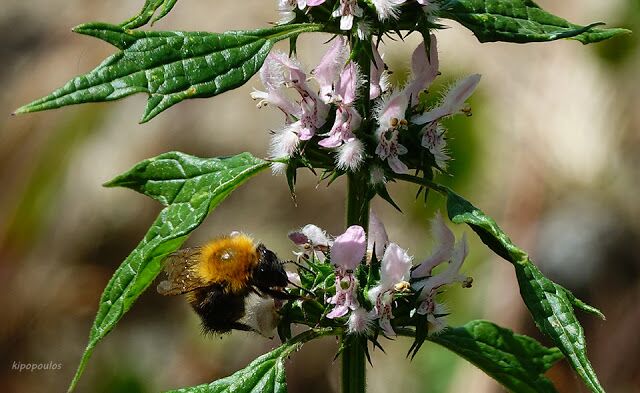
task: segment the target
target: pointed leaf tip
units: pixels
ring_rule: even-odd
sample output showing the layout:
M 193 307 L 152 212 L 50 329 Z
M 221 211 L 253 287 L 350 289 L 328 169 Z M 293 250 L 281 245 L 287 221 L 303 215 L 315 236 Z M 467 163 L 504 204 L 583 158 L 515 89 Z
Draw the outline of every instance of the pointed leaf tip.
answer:
M 521 296 L 540 330 L 554 341 L 563 353 L 576 372 L 593 392 L 599 393 L 604 391 L 588 358 L 586 349 L 587 345 L 583 329 L 575 315 L 574 307 L 602 317 L 599 311 L 576 298 L 571 292 L 544 276 L 531 260 L 526 252 L 516 246 L 502 230 L 495 221 L 462 197 L 447 189 L 447 208 L 451 221 L 455 223 L 464 223 L 470 226 L 490 249 L 514 265 Z
M 517 334 L 488 321 L 477 320 L 460 327 L 448 329 L 435 336 L 429 336 L 428 340 L 443 346 L 469 361 L 507 388 L 512 391 L 525 393 L 557 393 L 553 383 L 544 376 L 545 372 L 564 356 L 557 348 L 547 348 L 531 337 Z
M 95 22 L 91 23 L 87 23 L 76 26 L 71 30 L 75 33 L 94 37 L 102 40 L 116 47 L 121 50 L 124 50 L 136 42 L 137 38 L 133 35 L 129 34 L 127 30 L 117 25 L 113 25 L 105 23 Z
M 101 297 L 97 314 L 89 335 L 89 341 L 70 387 L 73 391 L 88 362 L 95 347 L 114 327 L 161 271 L 162 267 L 161 261 L 169 254 L 178 249 L 192 231 L 196 229 L 210 212 L 215 208 L 235 189 L 268 166 L 266 162 L 246 153 L 228 157 L 204 159 L 177 152 L 170 152 L 141 162 L 125 173 L 106 183 L 107 186 L 123 186 L 137 191 L 153 198 L 165 205 L 145 236 L 115 272 L 106 286 Z
M 145 123 L 170 107 L 186 99 L 211 97 L 241 86 L 259 70 L 271 48 L 276 42 L 305 32 L 317 31 L 323 26 L 315 24 L 288 25 L 250 31 L 235 31 L 223 33 L 148 31 L 129 30 L 121 26 L 102 23 L 86 23 L 72 29 L 77 33 L 96 37 L 117 47 L 121 50 L 109 57 L 91 72 L 75 77 L 62 87 L 50 94 L 18 109 L 16 113 L 33 112 L 59 108 L 65 106 L 93 102 L 113 101 L 137 93 L 148 93 L 147 106 L 140 122 Z
M 499 41 L 520 43 L 550 41 L 561 39 L 574 39 L 585 44 L 598 42 L 620 34 L 624 34 L 623 29 L 611 29 L 597 28 L 604 23 L 598 22 L 583 26 L 571 23 L 564 19 L 546 11 L 530 0 L 450 0 L 443 3 L 440 12 L 442 17 L 457 21 L 473 32 L 480 42 L 490 42 Z
M 144 5 L 137 15 L 122 23 L 121 26 L 131 29 L 134 29 L 142 26 L 148 23 L 152 26 L 156 22 L 168 14 L 178 1 L 176 0 L 146 0 Z M 160 11 L 154 16 L 159 7 L 162 7 Z

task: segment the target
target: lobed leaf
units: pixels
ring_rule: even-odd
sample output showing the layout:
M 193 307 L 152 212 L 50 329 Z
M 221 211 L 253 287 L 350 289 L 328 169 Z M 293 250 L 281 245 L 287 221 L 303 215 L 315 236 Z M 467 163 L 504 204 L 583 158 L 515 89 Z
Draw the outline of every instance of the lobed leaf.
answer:
M 151 21 L 151 25 L 168 14 L 178 1 L 176 0 L 145 0 L 145 4 L 138 14 L 132 18 L 124 22 L 120 26 L 129 29 L 134 29 L 144 25 Z M 154 15 L 159 7 L 162 7 L 159 13 L 154 18 Z
M 275 42 L 306 32 L 319 30 L 320 25 L 310 24 L 289 25 L 251 31 L 239 31 L 222 33 L 149 31 L 129 30 L 120 26 L 101 23 L 90 23 L 75 27 L 74 32 L 97 37 L 122 50 L 109 57 L 91 72 L 74 78 L 51 94 L 17 109 L 15 113 L 25 113 L 53 109 L 68 105 L 116 100 L 137 93 L 147 93 L 149 97 L 141 122 L 146 122 L 168 108 L 186 99 L 211 97 L 242 85 L 258 71 Z
M 166 393 L 250 393 L 254 392 L 275 393 L 286 393 L 287 391 L 284 361 L 292 352 L 296 351 L 306 342 L 314 338 L 333 333 L 330 329 L 308 330 L 272 351 L 257 358 L 246 367 L 227 377 L 210 383 L 171 391 Z
M 166 206 L 151 226 L 144 238 L 118 268 L 106 286 L 101 297 L 97 314 L 89 335 L 89 341 L 68 391 L 74 389 L 97 343 L 107 335 L 162 270 L 161 262 L 169 254 L 178 249 L 192 231 L 199 226 L 206 216 L 236 188 L 253 176 L 268 167 L 268 163 L 247 153 L 229 157 L 203 159 L 176 152 L 169 152 L 141 162 L 128 172 L 107 183 L 106 187 L 119 186 L 128 187 L 159 200 Z
M 603 23 L 596 23 L 586 26 L 582 26 L 571 23 L 542 9 L 534 2 L 530 0 L 446 0 L 441 4 L 440 16 L 457 21 L 472 31 L 480 42 L 487 42 L 500 41 L 520 43 L 543 41 L 550 41 L 565 38 L 577 40 L 585 44 L 593 43 L 608 39 L 618 35 L 630 33 L 629 30 L 619 28 L 607 29 L 597 28 Z
M 465 223 L 473 229 L 487 246 L 499 255 L 513 264 L 519 285 L 522 298 L 533 317 L 538 328 L 553 340 L 589 388 L 594 392 L 604 392 L 587 357 L 586 350 L 586 342 L 583 329 L 576 317 L 572 307 L 576 307 L 604 318 L 600 311 L 580 301 L 569 291 L 545 277 L 533 263 L 525 252 L 517 247 L 500 228 L 496 222 L 466 200 L 450 190 L 445 190 L 447 194 L 447 206 L 449 218 L 455 223 Z
M 551 381 L 543 375 L 550 367 L 563 357 L 561 351 L 556 348 L 547 348 L 531 337 L 520 335 L 487 321 L 478 320 L 472 321 L 461 327 L 448 329 L 437 335 L 430 336 L 428 339 L 448 349 L 469 361 L 510 390 L 519 393 L 550 393 L 557 392 Z

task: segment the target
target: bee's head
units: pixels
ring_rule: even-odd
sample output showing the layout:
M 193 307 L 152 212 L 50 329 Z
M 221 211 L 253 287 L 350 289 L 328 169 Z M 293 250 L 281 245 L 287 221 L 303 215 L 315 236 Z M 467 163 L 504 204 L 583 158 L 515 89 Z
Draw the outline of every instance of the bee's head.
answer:
M 263 244 L 258 244 L 257 249 L 259 256 L 259 262 L 253 274 L 253 284 L 260 289 L 268 289 L 274 287 L 286 287 L 288 284 L 288 278 L 281 262 L 274 253 L 266 248 Z

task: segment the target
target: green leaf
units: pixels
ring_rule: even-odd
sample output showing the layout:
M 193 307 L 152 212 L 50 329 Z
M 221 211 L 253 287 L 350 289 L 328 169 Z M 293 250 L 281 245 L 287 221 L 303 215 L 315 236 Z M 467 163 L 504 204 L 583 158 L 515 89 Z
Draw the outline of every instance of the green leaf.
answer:
M 528 0 L 445 0 L 441 6 L 440 16 L 457 21 L 472 31 L 480 42 L 487 42 L 500 41 L 520 43 L 543 41 L 550 41 L 565 38 L 575 39 L 585 44 L 597 42 L 622 34 L 628 34 L 629 30 L 619 28 L 607 29 L 596 28 L 603 23 L 596 23 L 586 26 L 582 26 L 571 23 L 540 8 L 535 2 Z
M 330 329 L 314 329 L 301 334 L 272 351 L 257 358 L 246 367 L 227 377 L 208 384 L 174 390 L 166 393 L 250 393 L 254 392 L 275 393 L 286 393 L 287 391 L 284 361 L 292 352 L 296 351 L 306 342 L 317 337 L 335 333 Z
M 321 25 L 311 24 L 289 25 L 251 31 L 238 31 L 219 34 L 204 32 L 173 32 L 128 30 L 119 26 L 101 23 L 91 23 L 75 27 L 75 32 L 96 37 L 116 46 L 121 51 L 111 56 L 91 72 L 74 78 L 65 85 L 49 95 L 17 109 L 16 114 L 52 109 L 75 104 L 116 100 L 137 93 L 147 93 L 149 97 L 141 122 L 147 122 L 164 110 L 186 99 L 211 97 L 242 85 L 258 71 L 275 42 L 306 32 L 317 31 Z
M 134 29 L 144 25 L 151 21 L 151 25 L 168 14 L 178 1 L 176 0 L 146 0 L 144 5 L 139 14 L 121 24 L 122 28 Z M 153 16 L 158 8 L 162 7 L 157 16 Z
M 519 393 L 533 393 L 556 392 L 554 385 L 543 375 L 549 368 L 564 356 L 557 348 L 547 348 L 531 337 L 520 335 L 487 321 L 478 320 L 472 321 L 461 327 L 446 330 L 437 335 L 430 336 L 428 340 L 443 346 L 469 361 L 510 390 Z
M 216 207 L 236 188 L 253 176 L 268 167 L 268 163 L 246 152 L 232 157 L 203 159 L 176 152 L 170 152 L 141 162 L 128 172 L 105 184 L 109 186 L 122 186 L 134 189 L 161 201 L 166 205 L 152 225 L 143 239 L 116 271 L 105 288 L 99 303 L 99 308 L 89 336 L 89 341 L 72 382 L 69 391 L 74 389 L 95 347 L 115 326 L 136 300 L 152 282 L 160 272 L 162 268 L 161 262 L 166 256 L 179 248 L 193 230 L 198 227 L 207 215 Z
M 586 342 L 583 329 L 575 315 L 573 307 L 577 307 L 587 312 L 603 317 L 600 311 L 580 301 L 569 291 L 545 277 L 533 263 L 525 252 L 517 247 L 499 227 L 496 222 L 466 200 L 450 190 L 446 190 L 448 215 L 453 223 L 465 223 L 471 227 L 485 244 L 500 256 L 512 263 L 515 268 L 522 298 L 532 315 L 539 329 L 553 340 L 567 358 L 570 363 L 586 384 L 594 392 L 604 392 L 586 355 Z

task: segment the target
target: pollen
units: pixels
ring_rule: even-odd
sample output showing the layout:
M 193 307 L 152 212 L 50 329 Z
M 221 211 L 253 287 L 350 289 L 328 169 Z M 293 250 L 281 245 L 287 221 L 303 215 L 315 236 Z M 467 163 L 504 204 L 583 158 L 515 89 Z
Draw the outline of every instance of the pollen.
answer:
M 251 277 L 252 272 L 257 265 L 259 257 L 253 240 L 247 235 L 241 233 L 215 239 L 203 246 L 198 267 L 198 275 L 207 282 L 220 284 L 224 287 L 226 292 L 235 293 L 239 293 L 245 290 Z

